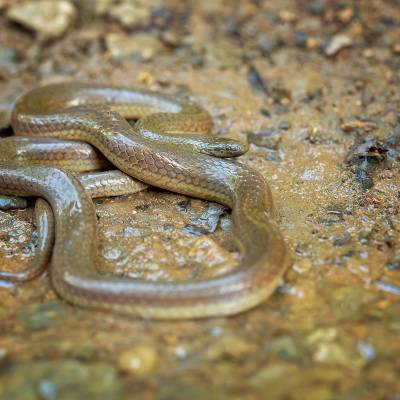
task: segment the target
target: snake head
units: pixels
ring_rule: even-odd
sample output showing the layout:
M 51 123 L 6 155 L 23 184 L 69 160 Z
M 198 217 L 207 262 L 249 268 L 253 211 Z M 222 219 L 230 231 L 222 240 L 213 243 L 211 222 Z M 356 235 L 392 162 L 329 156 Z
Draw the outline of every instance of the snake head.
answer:
M 223 158 L 236 157 L 242 155 L 248 151 L 249 147 L 247 143 L 243 143 L 234 139 L 220 138 L 208 138 L 207 145 L 199 148 L 199 153 L 207 154 L 216 157 Z

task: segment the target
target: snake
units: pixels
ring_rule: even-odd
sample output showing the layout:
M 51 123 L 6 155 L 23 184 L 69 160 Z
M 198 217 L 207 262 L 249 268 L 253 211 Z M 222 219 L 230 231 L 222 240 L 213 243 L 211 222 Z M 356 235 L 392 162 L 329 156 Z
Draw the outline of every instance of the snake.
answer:
M 247 146 L 235 140 L 206 135 L 211 131 L 212 121 L 210 114 L 196 102 L 179 96 L 132 88 L 80 82 L 62 82 L 37 87 L 24 94 L 17 100 L 12 112 L 11 123 L 15 137 L 0 139 L 0 193 L 7 195 L 30 196 L 37 197 L 48 203 L 53 217 L 48 219 L 47 231 L 54 230 L 55 238 L 51 251 L 50 277 L 53 288 L 59 296 L 72 304 L 137 317 L 160 319 L 191 319 L 233 315 L 250 309 L 262 303 L 275 291 L 291 261 L 287 246 L 278 226 L 270 188 L 264 176 L 236 158 L 247 151 Z M 40 137 L 61 141 L 61 159 L 81 142 L 94 147 L 120 174 L 124 174 L 146 184 L 188 196 L 223 204 L 231 210 L 231 233 L 234 244 L 241 256 L 238 266 L 212 278 L 183 281 L 149 281 L 101 274 L 96 266 L 98 262 L 96 234 L 97 228 L 94 204 L 79 178 L 64 168 L 52 166 L 45 151 L 40 151 L 32 161 L 21 148 L 23 141 L 38 140 L 36 147 L 41 148 Z

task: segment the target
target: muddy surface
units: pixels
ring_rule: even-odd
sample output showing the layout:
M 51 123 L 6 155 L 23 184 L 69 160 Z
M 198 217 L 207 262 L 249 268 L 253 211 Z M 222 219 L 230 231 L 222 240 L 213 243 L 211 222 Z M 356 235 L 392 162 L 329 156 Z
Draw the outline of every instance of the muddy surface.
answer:
M 264 399 L 400 399 L 400 255 L 399 251 L 400 33 L 400 7 L 397 1 L 207 1 L 200 2 L 148 1 L 0 1 L 0 122 L 3 136 L 11 133 L 7 126 L 9 110 L 18 95 L 37 84 L 75 79 L 133 86 L 192 96 L 213 115 L 215 135 L 249 141 L 252 145 L 243 160 L 264 175 L 271 185 L 282 230 L 293 255 L 293 264 L 275 294 L 264 305 L 235 317 L 181 322 L 153 322 L 73 307 L 55 295 L 47 274 L 27 284 L 16 286 L 0 281 L 0 399 L 8 399 Z M 104 258 L 102 272 L 153 280 L 185 280 L 214 276 L 234 267 L 239 259 L 229 238 L 229 213 L 217 205 L 152 188 L 131 196 L 95 200 L 99 226 L 99 245 Z M 0 211 L 0 257 L 3 270 L 18 271 L 30 262 L 35 251 L 36 233 L 32 220 L 32 201 L 28 209 Z

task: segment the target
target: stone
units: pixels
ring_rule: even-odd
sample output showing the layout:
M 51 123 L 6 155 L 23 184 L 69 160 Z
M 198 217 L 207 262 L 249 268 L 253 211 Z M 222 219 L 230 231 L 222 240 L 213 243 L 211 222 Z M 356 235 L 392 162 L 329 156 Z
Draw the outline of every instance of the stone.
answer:
M 335 246 L 342 246 L 349 243 L 351 240 L 351 236 L 349 232 L 345 232 L 342 234 L 334 237 L 334 241 L 333 241 Z
M 211 233 L 215 232 L 217 228 L 220 217 L 223 215 L 226 209 L 225 207 L 219 204 L 215 203 L 210 203 L 204 211 L 199 217 L 192 218 L 189 224 L 182 228 L 182 232 L 186 234 L 193 235 L 199 235 Z
M 343 34 L 339 34 L 334 36 L 333 37 L 328 44 L 325 49 L 325 54 L 328 56 L 332 56 L 336 55 L 339 51 L 343 49 L 343 48 L 350 47 L 353 45 L 353 40 L 348 36 Z
M 15 4 L 8 9 L 7 16 L 12 21 L 19 23 L 29 29 L 47 38 L 58 37 L 65 33 L 72 25 L 76 17 L 76 10 L 74 6 L 71 2 L 64 0 L 57 1 L 45 0 L 41 0 L 37 1 L 26 1 Z
M 140 227 L 127 226 L 124 230 L 123 236 L 128 238 L 131 237 L 145 237 L 150 235 L 151 234 L 151 230 L 144 227 Z
M 297 20 L 297 16 L 293 11 L 285 9 L 284 9 L 279 12 L 279 17 L 282 21 L 287 23 L 291 23 Z
M 290 123 L 286 121 L 283 121 L 279 123 L 278 128 L 282 130 L 289 130 L 291 125 L 290 124 Z
M 120 247 L 116 246 L 107 246 L 103 251 L 103 256 L 106 260 L 110 261 L 114 261 L 120 259 L 123 253 L 123 251 Z
M 347 23 L 353 18 L 354 14 L 354 9 L 351 7 L 345 7 L 338 12 L 338 19 L 343 23 Z
M 277 40 L 265 33 L 260 33 L 257 37 L 256 42 L 258 47 L 262 54 L 263 55 L 269 55 L 278 45 Z
M 113 5 L 109 10 L 108 14 L 114 19 L 121 23 L 124 27 L 129 28 L 133 28 L 139 26 L 145 26 L 150 23 L 151 13 L 151 9 L 147 3 L 143 2 L 136 1 L 134 2 L 122 2 L 121 4 Z
M 124 60 L 129 59 L 137 61 L 148 61 L 152 59 L 160 53 L 164 52 L 165 48 L 159 39 L 150 34 L 144 33 L 133 35 L 132 36 L 122 33 L 109 33 L 105 39 L 106 45 L 108 52 L 113 59 L 118 60 Z
M 392 46 L 392 52 L 397 55 L 400 55 L 400 43 L 394 43 Z

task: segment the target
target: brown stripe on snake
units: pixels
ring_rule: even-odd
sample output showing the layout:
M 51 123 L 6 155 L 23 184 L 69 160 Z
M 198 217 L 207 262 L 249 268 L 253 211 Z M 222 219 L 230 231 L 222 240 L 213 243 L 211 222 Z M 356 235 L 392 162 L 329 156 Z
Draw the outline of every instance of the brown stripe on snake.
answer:
M 52 259 L 51 277 L 55 289 L 60 296 L 77 305 L 114 310 L 121 313 L 157 318 L 194 318 L 234 314 L 252 307 L 262 302 L 274 291 L 290 261 L 285 244 L 277 226 L 272 219 L 273 207 L 269 188 L 263 177 L 250 168 L 232 159 L 222 159 L 243 153 L 247 149 L 237 141 L 195 135 L 210 131 L 211 121 L 209 114 L 197 104 L 152 92 L 79 83 L 63 83 L 35 89 L 23 96 L 17 103 L 13 112 L 12 125 L 16 135 L 51 136 L 84 141 L 94 146 L 119 170 L 145 183 L 183 194 L 225 204 L 232 209 L 232 231 L 236 244 L 242 255 L 242 261 L 237 268 L 223 275 L 205 280 L 182 282 L 151 282 L 101 276 L 96 269 L 96 224 L 92 202 L 77 179 L 64 171 L 50 167 L 13 165 L 9 162 L 0 161 L 0 192 L 7 194 L 30 195 L 44 197 L 50 204 L 54 212 L 56 236 Z M 140 118 L 133 128 L 125 118 Z

